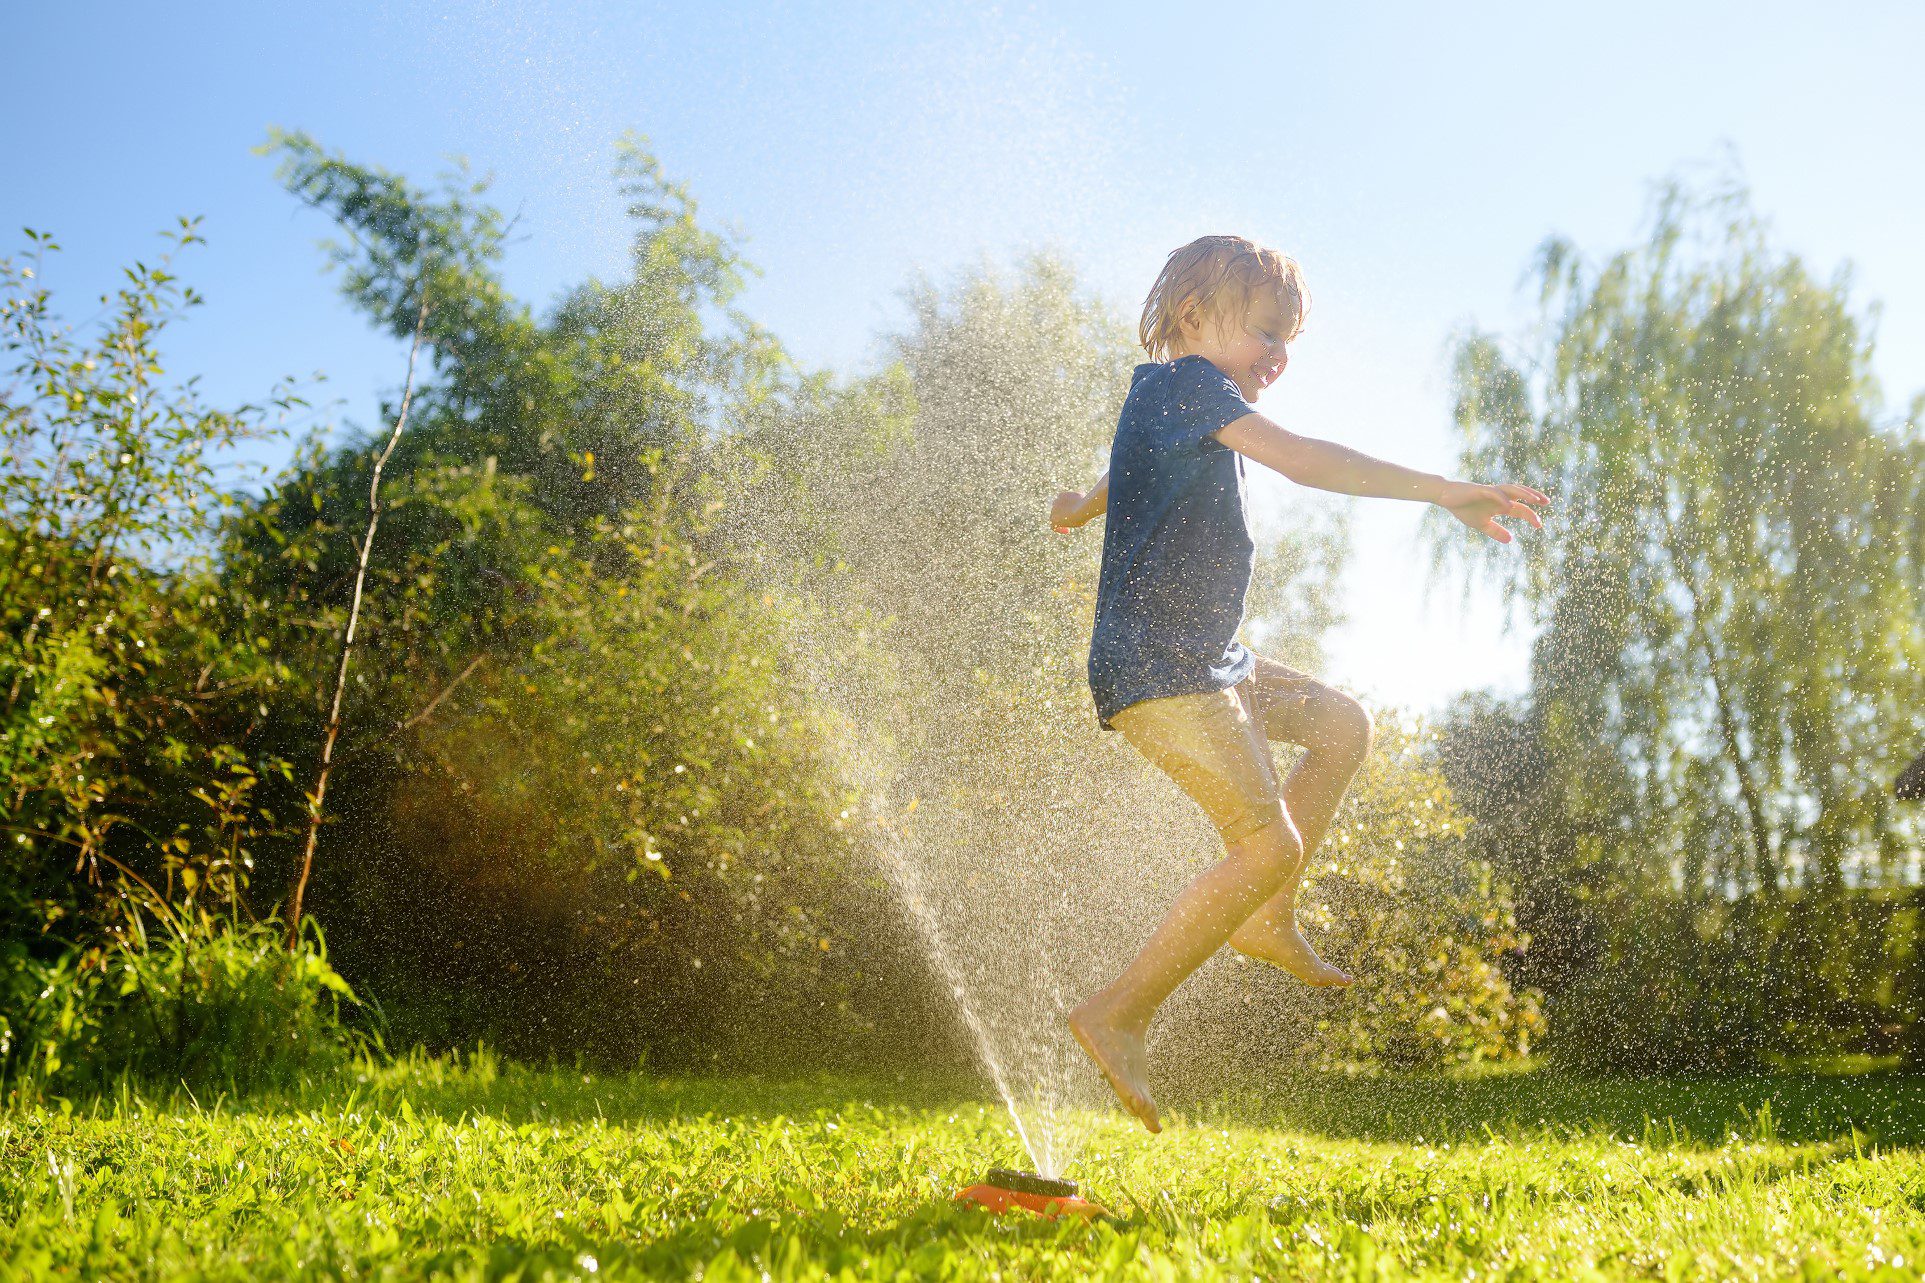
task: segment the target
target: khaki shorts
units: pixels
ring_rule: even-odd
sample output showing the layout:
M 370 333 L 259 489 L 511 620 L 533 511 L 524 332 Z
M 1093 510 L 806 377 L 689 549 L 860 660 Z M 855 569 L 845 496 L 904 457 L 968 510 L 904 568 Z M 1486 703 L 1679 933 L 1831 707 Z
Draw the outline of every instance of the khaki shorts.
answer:
M 1172 778 L 1203 809 L 1226 845 L 1241 841 L 1282 818 L 1281 789 L 1268 741 L 1273 738 L 1303 742 L 1295 732 L 1307 710 L 1333 691 L 1315 679 L 1279 663 L 1258 656 L 1256 670 L 1235 688 L 1139 701 L 1111 716 L 1112 723 L 1140 753 Z

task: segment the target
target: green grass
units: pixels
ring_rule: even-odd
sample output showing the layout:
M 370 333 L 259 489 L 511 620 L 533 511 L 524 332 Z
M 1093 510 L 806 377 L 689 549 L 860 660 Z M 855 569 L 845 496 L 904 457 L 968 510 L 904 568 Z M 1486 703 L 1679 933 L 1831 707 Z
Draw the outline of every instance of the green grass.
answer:
M 1004 1116 L 967 1090 L 909 1083 L 700 1081 L 415 1060 L 293 1098 L 148 1104 L 126 1094 L 70 1108 L 31 1106 L 0 1113 L 0 1278 L 706 1278 L 710 1283 L 761 1278 L 1656 1278 L 1913 1277 L 1925 1255 L 1925 1094 L 1914 1080 L 1888 1075 L 1646 1083 L 1578 1081 L 1537 1074 L 1440 1081 L 1310 1079 L 1174 1102 L 1175 1122 L 1156 1138 L 1099 1115 L 1074 1174 L 1120 1215 L 1097 1225 L 993 1218 L 947 1199 L 987 1165 L 1019 1160 Z

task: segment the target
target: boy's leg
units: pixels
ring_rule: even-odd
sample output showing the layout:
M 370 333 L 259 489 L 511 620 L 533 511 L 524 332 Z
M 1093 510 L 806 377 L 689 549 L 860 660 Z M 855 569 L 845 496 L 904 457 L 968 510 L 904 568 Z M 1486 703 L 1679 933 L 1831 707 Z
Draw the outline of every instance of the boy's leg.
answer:
M 1303 856 L 1295 826 L 1276 800 L 1274 772 L 1261 732 L 1233 691 L 1146 701 L 1113 719 L 1129 740 L 1203 807 L 1225 840 L 1226 856 L 1185 887 L 1121 977 L 1071 1012 L 1070 1027 L 1127 1105 L 1153 1131 L 1160 1129 L 1147 1085 L 1143 1037 L 1158 1005 L 1293 875 Z
M 1353 977 L 1319 958 L 1296 924 L 1295 910 L 1302 869 L 1323 838 L 1349 784 L 1368 753 L 1372 732 L 1369 715 L 1355 699 L 1282 664 L 1260 657 L 1247 696 L 1267 738 L 1301 744 L 1307 751 L 1281 787 L 1284 803 L 1301 836 L 1305 856 L 1277 893 L 1232 934 L 1230 944 L 1242 952 L 1276 964 L 1314 986 L 1349 985 Z
M 1127 1107 L 1153 1131 L 1160 1130 L 1154 1103 L 1148 1091 L 1144 1040 L 1151 1017 L 1162 1001 L 1226 942 L 1233 931 L 1274 894 L 1279 883 L 1301 859 L 1301 846 L 1286 816 L 1227 848 L 1225 858 L 1192 881 L 1179 895 L 1142 949 L 1116 981 L 1077 1007 L 1069 1016 L 1072 1030 L 1109 1079 Z

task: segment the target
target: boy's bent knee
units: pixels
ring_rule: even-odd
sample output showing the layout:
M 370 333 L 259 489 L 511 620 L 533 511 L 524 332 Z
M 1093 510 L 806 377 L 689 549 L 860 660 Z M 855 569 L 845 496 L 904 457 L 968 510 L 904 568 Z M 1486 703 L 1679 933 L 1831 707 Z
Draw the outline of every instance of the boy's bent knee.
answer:
M 1304 855 L 1304 844 L 1295 824 L 1278 803 L 1264 809 L 1267 821 L 1233 839 L 1229 828 L 1223 831 L 1228 856 L 1256 864 L 1265 880 L 1274 881 L 1284 879 L 1296 870 Z
M 1281 822 L 1285 818 L 1281 801 L 1274 800 L 1256 805 L 1240 817 L 1219 828 L 1219 836 L 1227 848 L 1241 844 L 1259 832 Z
M 1374 721 L 1370 713 L 1360 702 L 1348 695 L 1340 695 L 1330 722 L 1331 748 L 1360 759 L 1367 755 L 1374 738 Z

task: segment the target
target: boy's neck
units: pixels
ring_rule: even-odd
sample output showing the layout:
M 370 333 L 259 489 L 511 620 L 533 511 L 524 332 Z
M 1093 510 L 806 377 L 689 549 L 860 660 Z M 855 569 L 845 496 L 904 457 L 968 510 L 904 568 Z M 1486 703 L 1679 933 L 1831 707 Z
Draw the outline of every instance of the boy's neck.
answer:
M 1169 350 L 1169 355 L 1168 359 L 1171 363 L 1192 356 L 1200 357 L 1221 369 L 1223 363 L 1217 359 L 1209 352 L 1181 345 L 1173 345 Z

